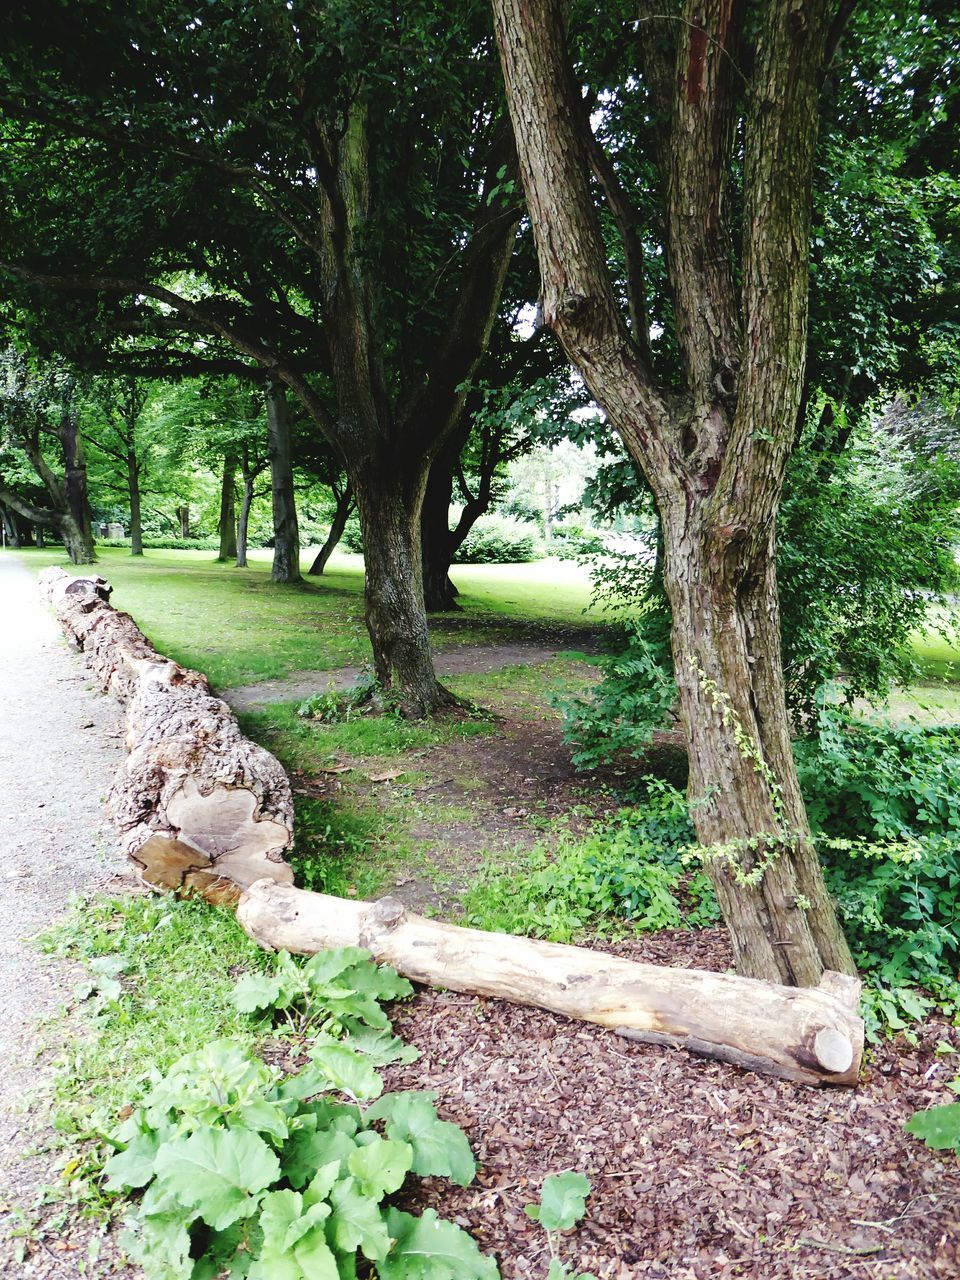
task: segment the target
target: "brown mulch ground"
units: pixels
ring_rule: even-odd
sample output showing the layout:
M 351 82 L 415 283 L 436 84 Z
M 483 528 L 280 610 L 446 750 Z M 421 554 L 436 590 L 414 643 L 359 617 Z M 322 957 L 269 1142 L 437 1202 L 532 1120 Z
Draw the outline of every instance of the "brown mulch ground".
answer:
M 418 1063 L 388 1071 L 388 1087 L 436 1089 L 441 1114 L 465 1127 L 481 1166 L 477 1185 L 463 1190 L 440 1180 L 425 1180 L 410 1207 L 432 1205 L 471 1231 L 484 1249 L 499 1256 L 505 1280 L 544 1277 L 549 1259 L 543 1232 L 522 1211 L 538 1194 L 544 1176 L 571 1168 L 589 1175 L 593 1188 L 585 1221 L 561 1246 L 565 1260 L 606 1280 L 652 1277 L 668 1280 L 749 1277 L 753 1280 L 905 1280 L 960 1277 L 960 1164 L 954 1156 L 932 1153 L 901 1129 L 916 1109 L 950 1100 L 951 1062 L 933 1051 L 941 1039 L 960 1047 L 956 1030 L 928 1024 L 917 1046 L 887 1043 L 875 1051 L 858 1090 L 816 1090 L 769 1079 L 683 1053 L 634 1044 L 602 1030 L 537 1010 L 458 994 L 424 991 L 396 1018 L 397 1031 L 423 1051 Z M 722 932 L 663 934 L 614 948 L 622 954 L 654 962 L 724 969 L 729 957 Z

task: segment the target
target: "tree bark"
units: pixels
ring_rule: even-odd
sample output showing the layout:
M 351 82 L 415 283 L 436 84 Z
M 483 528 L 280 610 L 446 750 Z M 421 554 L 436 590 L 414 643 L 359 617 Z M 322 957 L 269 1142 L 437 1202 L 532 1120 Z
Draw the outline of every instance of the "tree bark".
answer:
M 308 571 L 310 575 L 322 575 L 330 556 L 342 538 L 346 524 L 354 503 L 354 494 L 348 482 L 346 487 L 337 497 L 335 510 L 328 536 L 317 554 Z
M 127 471 L 130 508 L 130 522 L 131 556 L 143 556 L 141 497 L 140 490 L 140 464 L 135 447 L 127 447 Z
M 266 393 L 268 432 L 268 452 L 271 474 L 274 545 L 272 580 L 279 583 L 297 583 L 302 581 L 299 562 L 300 542 L 293 483 L 292 448 L 285 389 L 281 383 L 268 378 Z
M 691 814 L 733 938 L 741 973 L 814 986 L 826 967 L 852 973 L 852 960 L 823 885 L 797 784 L 784 698 L 773 546 L 776 514 L 799 405 L 805 362 L 810 191 L 817 126 L 817 92 L 829 20 L 827 0 L 797 6 L 789 0 L 767 0 L 757 17 L 751 92 L 740 111 L 731 53 L 745 36 L 743 10 L 726 0 L 689 1 L 668 35 L 652 0 L 640 0 L 646 77 L 658 117 L 668 273 L 685 386 L 681 397 L 659 389 L 620 312 L 591 191 L 589 130 L 565 45 L 562 0 L 493 0 L 497 35 L 543 281 L 542 313 L 651 485 L 664 532 L 664 581 L 672 609 L 674 661 L 691 763 Z M 738 296 L 731 235 L 730 149 L 739 110 L 743 120 L 743 247 Z
M 219 548 L 217 560 L 223 562 L 234 559 L 237 555 L 236 495 L 235 482 L 238 460 L 235 454 L 228 452 L 224 458 L 221 485 L 221 494 L 219 520 Z
M 190 538 L 190 509 L 189 504 L 177 505 L 176 514 L 180 527 L 180 537 L 185 540 Z
M 374 903 L 352 902 L 265 881 L 250 886 L 240 899 L 237 918 L 248 933 L 264 946 L 306 954 L 342 946 L 361 946 L 411 979 L 449 989 L 508 999 L 597 1024 L 634 1040 L 680 1047 L 752 1070 L 812 1085 L 854 1085 L 858 1080 L 865 1028 L 858 1014 L 860 983 L 847 975 L 827 974 L 819 987 L 803 991 L 707 971 L 662 968 L 580 948 L 453 926 L 410 914 L 395 897 Z
M 16 520 L 4 504 L 0 504 L 0 519 L 2 521 L 6 539 L 6 544 L 9 548 L 16 549 L 20 548 L 20 538 Z
M 235 901 L 242 889 L 265 877 L 291 884 L 294 875 L 282 856 L 292 843 L 293 807 L 289 781 L 273 755 L 243 737 L 228 705 L 213 695 L 205 677 L 158 655 L 130 617 L 109 605 L 110 586 L 103 578 L 74 578 L 55 568 L 40 574 L 41 592 L 54 606 L 64 631 L 83 650 L 88 666 L 104 690 L 119 698 L 126 708 L 126 741 L 130 753 L 107 794 L 107 812 L 120 830 L 125 851 L 145 881 L 158 888 L 199 894 L 213 901 Z
M 460 607 L 456 600 L 459 591 L 449 577 L 454 551 L 449 523 L 449 516 L 453 490 L 452 463 L 445 448 L 435 460 L 430 469 L 421 516 L 421 538 L 424 597 L 427 612 L 459 611 Z

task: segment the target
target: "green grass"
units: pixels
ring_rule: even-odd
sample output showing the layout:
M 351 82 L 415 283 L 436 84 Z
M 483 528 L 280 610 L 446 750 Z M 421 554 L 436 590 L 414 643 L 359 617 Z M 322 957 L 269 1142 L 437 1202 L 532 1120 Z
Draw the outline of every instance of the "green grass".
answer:
M 56 1099 L 60 1109 L 58 1128 L 81 1134 L 115 1122 L 117 1111 L 130 1100 L 138 1082 L 152 1069 L 164 1070 L 185 1052 L 222 1035 L 253 1041 L 255 1028 L 249 1017 L 234 1010 L 230 997 L 239 969 L 259 969 L 271 964 L 268 956 L 243 933 L 232 910 L 214 908 L 205 902 L 138 896 L 78 901 L 64 921 L 47 932 L 39 941 L 45 951 L 96 967 L 99 958 L 108 957 L 118 970 L 122 991 L 115 1000 L 94 993 L 87 1006 L 95 1015 L 92 1024 L 66 1043 L 56 1080 Z
M 370 648 L 363 617 L 363 570 L 361 556 L 336 554 L 324 575 L 293 587 L 270 582 L 270 551 L 253 552 L 247 571 L 214 562 L 210 551 L 150 551 L 135 560 L 122 548 L 100 548 L 97 568 L 114 586 L 113 604 L 131 614 L 160 653 L 204 672 L 218 689 L 281 677 L 297 670 L 322 671 L 370 662 Z M 447 632 L 440 622 L 433 637 L 438 648 L 511 638 L 508 628 L 502 635 L 489 625 L 510 620 L 588 625 L 583 611 L 589 604 L 589 580 L 583 569 L 553 561 L 527 565 L 469 566 L 455 571 L 470 618 L 476 625 Z M 61 549 L 16 552 L 28 567 L 36 570 L 54 563 L 70 569 Z M 303 553 L 303 568 L 308 568 L 311 553 Z

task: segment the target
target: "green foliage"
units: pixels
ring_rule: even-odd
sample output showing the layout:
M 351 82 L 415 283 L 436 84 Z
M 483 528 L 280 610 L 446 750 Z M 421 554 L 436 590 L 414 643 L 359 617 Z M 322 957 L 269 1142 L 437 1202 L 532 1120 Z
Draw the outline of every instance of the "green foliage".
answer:
M 595 1280 L 586 1273 L 579 1273 L 575 1276 L 569 1266 L 560 1260 L 558 1235 L 570 1231 L 586 1214 L 586 1198 L 591 1189 L 591 1184 L 584 1175 L 570 1170 L 558 1175 L 549 1175 L 543 1182 L 540 1203 L 526 1205 L 524 1211 L 531 1219 L 540 1223 L 547 1235 L 551 1258 L 547 1280 Z
M 552 848 L 542 843 L 525 855 L 519 865 L 503 870 L 502 857 L 488 865 L 466 893 L 464 906 L 469 921 L 479 927 L 568 942 L 587 931 L 600 934 L 617 929 L 617 921 L 629 921 L 635 931 L 703 926 L 719 918 L 708 877 L 701 871 L 689 873 L 682 859 L 693 838 L 683 795 L 659 779 L 646 779 L 646 798 L 580 838 L 563 829 Z
M 123 1243 L 149 1280 L 199 1280 L 222 1273 L 258 1280 L 335 1280 L 357 1274 L 358 1257 L 377 1264 L 378 1275 L 396 1280 L 496 1280 L 497 1267 L 462 1230 L 428 1210 L 420 1219 L 396 1210 L 386 1200 L 401 1189 L 411 1171 L 423 1177 L 450 1177 L 465 1186 L 475 1177 L 475 1165 L 463 1131 L 437 1117 L 432 1093 L 386 1094 L 377 1066 L 417 1054 L 393 1036 L 379 1001 L 409 995 L 410 984 L 357 948 L 320 953 L 302 966 L 281 955 L 273 975 L 252 975 L 239 983 L 234 1000 L 241 1011 L 288 1013 L 296 1008 L 302 1026 L 321 1027 L 308 1051 L 308 1062 L 297 1074 L 284 1078 L 236 1040 L 218 1039 L 180 1058 L 165 1074 L 154 1072 L 138 1105 L 109 1138 L 116 1152 L 103 1167 L 108 1192 L 143 1192 L 137 1211 L 129 1217 Z
M 233 999 L 241 1013 L 280 1012 L 289 1030 L 299 1035 L 321 1031 L 338 1034 L 360 1031 L 362 1026 L 382 1030 L 390 1024 L 378 1002 L 410 996 L 413 987 L 386 964 L 371 968 L 369 953 L 356 947 L 320 952 L 304 964 L 298 964 L 286 953 L 278 954 L 274 972 L 247 975 L 238 982 Z
M 930 1108 L 914 1114 L 904 1127 L 906 1131 L 921 1139 L 929 1148 L 936 1150 L 953 1150 L 960 1156 L 960 1103 L 949 1103 Z M 960 1093 L 960 1078 L 949 1087 L 955 1092 Z
M 297 706 L 297 715 L 302 718 L 328 724 L 344 723 L 375 710 L 384 710 L 372 701 L 377 686 L 369 676 L 360 676 L 351 689 L 344 691 L 331 690 L 325 693 L 312 695 Z
M 529 522 L 498 513 L 490 513 L 479 518 L 456 554 L 456 562 L 461 564 L 520 563 L 532 561 L 543 553 L 538 530 Z
M 622 756 L 641 758 L 651 743 L 654 731 L 663 727 L 673 712 L 677 698 L 677 690 L 665 653 L 667 643 L 660 620 L 655 614 L 648 612 L 639 618 L 625 621 L 622 627 L 627 647 L 600 660 L 601 679 L 587 697 L 553 698 L 553 704 L 565 714 L 565 738 L 572 744 L 572 759 L 579 768 L 593 768 Z
M 927 1014 L 935 1002 L 913 991 L 916 986 L 933 993 L 944 1007 L 960 1007 L 960 991 L 955 980 L 960 963 L 960 867 L 956 852 L 960 835 L 960 729 L 875 725 L 822 703 L 818 711 L 816 736 L 795 746 L 801 785 L 813 828 L 828 838 L 818 842 L 828 887 L 833 895 L 859 967 L 876 990 L 868 994 L 866 1008 L 870 1027 L 896 1029 Z

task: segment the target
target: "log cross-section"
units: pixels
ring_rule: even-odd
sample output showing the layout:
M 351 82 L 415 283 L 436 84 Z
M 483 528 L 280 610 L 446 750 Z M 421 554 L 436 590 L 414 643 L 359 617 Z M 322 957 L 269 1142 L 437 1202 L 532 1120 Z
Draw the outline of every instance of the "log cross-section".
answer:
M 362 946 L 412 980 L 448 989 L 507 999 L 597 1024 L 634 1040 L 679 1047 L 769 1075 L 813 1085 L 855 1085 L 863 1052 L 864 1026 L 857 1013 L 860 985 L 858 980 L 830 972 L 818 988 L 793 988 L 736 976 L 689 969 L 663 968 L 581 948 L 448 925 L 409 913 L 395 897 L 373 903 L 351 902 L 263 880 L 250 886 L 240 899 L 237 916 L 247 933 L 264 946 L 304 954 L 342 946 Z
M 111 586 L 102 577 L 75 578 L 56 568 L 40 574 L 41 591 L 54 608 L 66 635 L 83 650 L 88 666 L 101 686 L 124 703 L 127 757 L 107 795 L 107 812 L 120 830 L 123 846 L 142 878 L 154 887 L 199 893 L 213 901 L 235 901 L 243 888 L 262 878 L 292 884 L 293 874 L 283 855 L 292 843 L 293 809 L 289 780 L 278 761 L 263 748 L 244 737 L 228 705 L 213 694 L 205 677 L 159 655 L 131 618 L 110 605 Z

